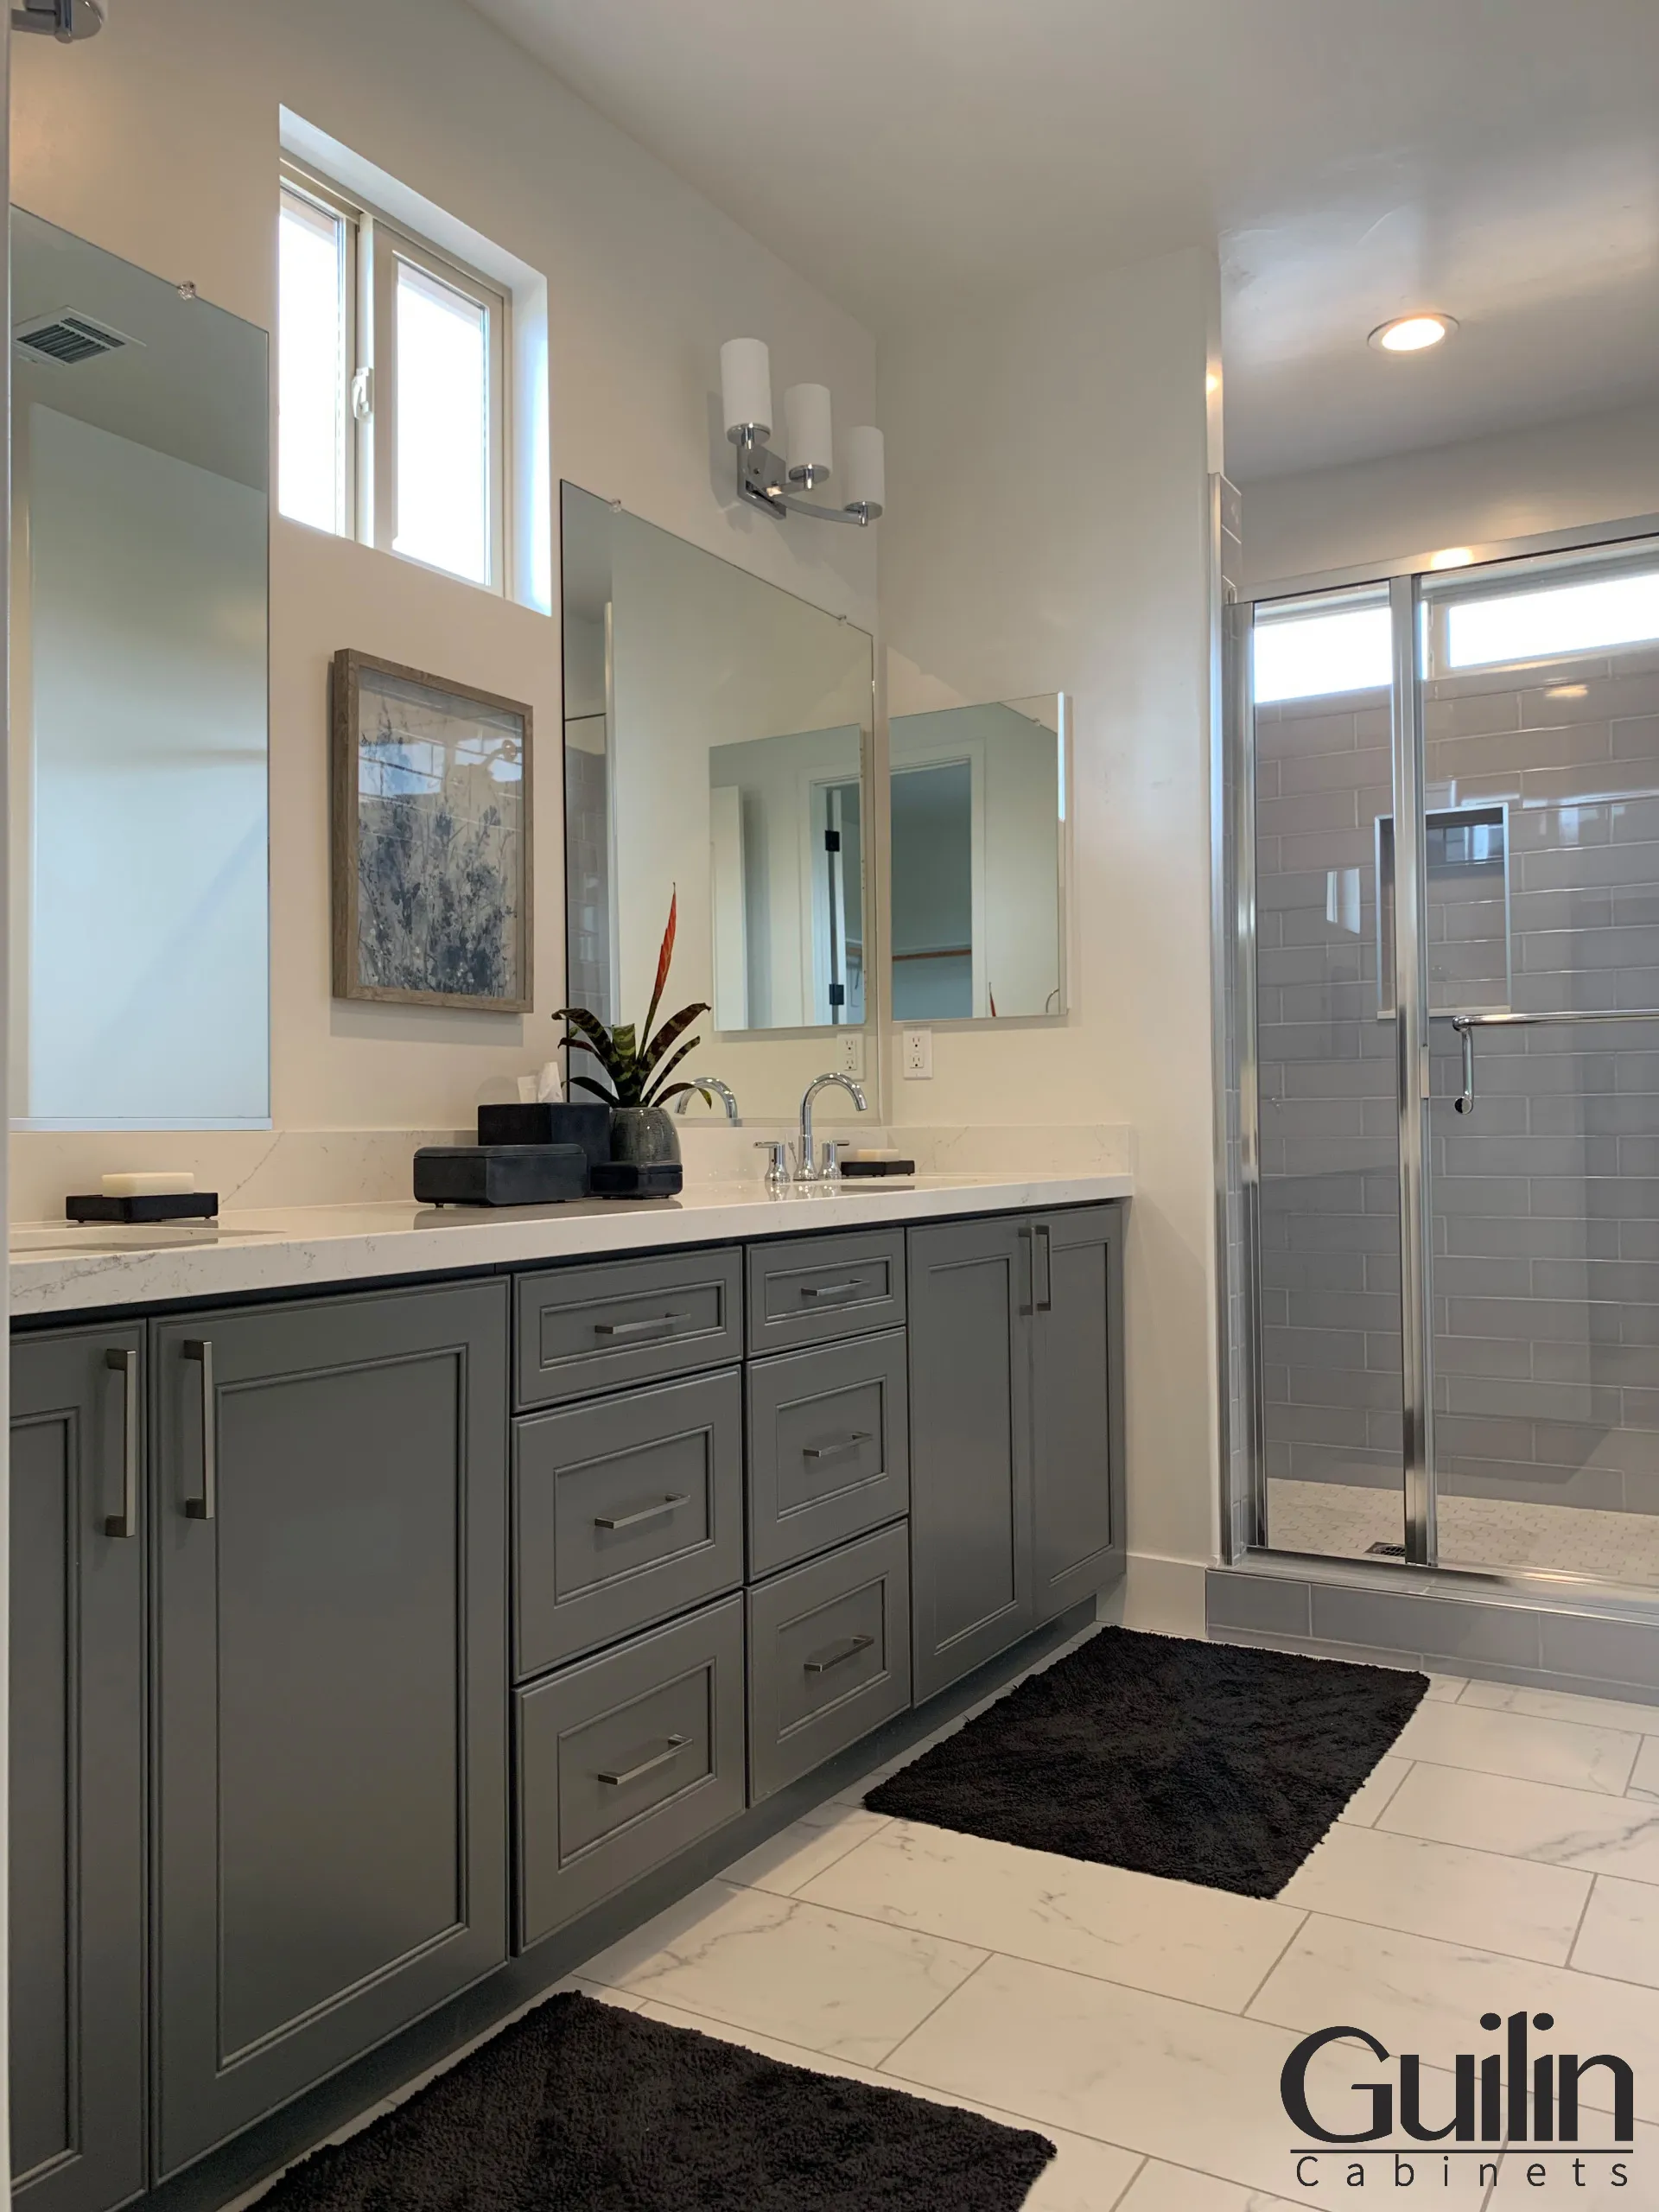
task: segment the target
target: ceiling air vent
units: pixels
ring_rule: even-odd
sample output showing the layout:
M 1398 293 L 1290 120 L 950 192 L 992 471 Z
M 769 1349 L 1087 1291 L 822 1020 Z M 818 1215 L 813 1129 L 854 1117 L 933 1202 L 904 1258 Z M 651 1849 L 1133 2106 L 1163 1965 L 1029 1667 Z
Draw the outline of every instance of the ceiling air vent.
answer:
M 48 315 L 34 317 L 17 326 L 14 334 L 16 344 L 29 356 L 67 366 L 77 366 L 138 342 L 79 312 L 66 308 Z

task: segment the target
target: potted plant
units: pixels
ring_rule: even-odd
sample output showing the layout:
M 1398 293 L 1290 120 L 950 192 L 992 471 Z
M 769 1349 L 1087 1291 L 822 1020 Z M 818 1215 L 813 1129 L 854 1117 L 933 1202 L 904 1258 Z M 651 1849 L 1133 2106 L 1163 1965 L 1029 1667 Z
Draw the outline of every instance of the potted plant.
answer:
M 599 1062 L 604 1080 L 573 1074 L 569 1082 L 611 1105 L 611 1155 L 613 1160 L 643 1165 L 680 1160 L 678 1135 L 666 1103 L 700 1086 L 690 1082 L 667 1083 L 671 1071 L 702 1042 L 699 1037 L 678 1042 L 697 1017 L 710 1010 L 707 1002 L 693 1003 L 664 1020 L 653 1035 L 652 1027 L 670 972 L 677 926 L 677 890 L 673 894 L 641 1041 L 633 1024 L 619 1023 L 609 1028 L 586 1007 L 560 1008 L 554 1018 L 565 1023 L 568 1050 L 585 1052 Z

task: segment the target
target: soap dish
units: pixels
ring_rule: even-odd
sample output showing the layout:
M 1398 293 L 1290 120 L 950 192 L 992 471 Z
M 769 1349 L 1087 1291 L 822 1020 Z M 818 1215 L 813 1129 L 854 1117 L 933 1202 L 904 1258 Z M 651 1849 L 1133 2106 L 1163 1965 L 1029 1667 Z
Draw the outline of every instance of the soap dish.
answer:
M 215 1220 L 219 1211 L 217 1192 L 192 1192 L 115 1197 L 101 1193 L 68 1196 L 65 1201 L 66 1217 L 70 1221 L 86 1224 L 154 1224 L 181 1221 Z
M 842 1179 L 911 1178 L 916 1174 L 916 1164 L 913 1160 L 887 1159 L 861 1160 L 843 1158 L 839 1166 Z

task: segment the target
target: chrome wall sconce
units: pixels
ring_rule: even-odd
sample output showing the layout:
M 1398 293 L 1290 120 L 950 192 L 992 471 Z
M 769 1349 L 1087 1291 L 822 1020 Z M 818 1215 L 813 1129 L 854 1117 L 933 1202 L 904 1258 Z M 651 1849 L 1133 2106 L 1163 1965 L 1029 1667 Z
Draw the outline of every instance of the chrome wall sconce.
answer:
M 842 486 L 847 496 L 840 507 L 814 503 L 801 496 L 830 480 L 834 472 L 830 392 L 823 385 L 796 385 L 784 393 L 787 457 L 770 450 L 772 417 L 769 351 L 763 340 L 742 337 L 727 341 L 721 349 L 722 399 L 728 438 L 737 447 L 737 484 L 740 498 L 780 519 L 788 512 L 863 527 L 881 516 L 886 493 L 883 433 L 871 426 L 856 426 L 843 433 Z

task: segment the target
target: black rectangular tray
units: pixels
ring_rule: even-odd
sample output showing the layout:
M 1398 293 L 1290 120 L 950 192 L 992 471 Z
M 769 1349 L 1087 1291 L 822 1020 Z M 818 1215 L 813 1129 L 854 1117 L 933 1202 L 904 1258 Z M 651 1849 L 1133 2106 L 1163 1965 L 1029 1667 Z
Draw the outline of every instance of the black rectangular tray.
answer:
M 899 1160 L 844 1160 L 841 1162 L 840 1173 L 843 1179 L 877 1179 L 887 1178 L 913 1177 L 916 1173 L 916 1161 Z
M 423 1147 L 414 1154 L 414 1196 L 423 1204 L 498 1206 L 540 1205 L 582 1198 L 588 1194 L 588 1162 L 582 1147 L 572 1143 Z
M 179 1221 L 213 1220 L 219 1215 L 219 1198 L 216 1192 L 197 1192 L 113 1197 L 100 1193 L 68 1196 L 66 1199 L 66 1217 L 73 1222 L 131 1224 L 152 1224 Z

